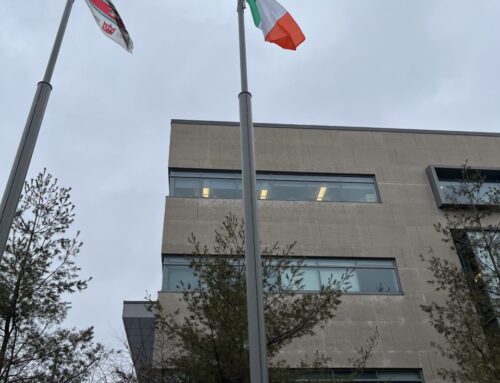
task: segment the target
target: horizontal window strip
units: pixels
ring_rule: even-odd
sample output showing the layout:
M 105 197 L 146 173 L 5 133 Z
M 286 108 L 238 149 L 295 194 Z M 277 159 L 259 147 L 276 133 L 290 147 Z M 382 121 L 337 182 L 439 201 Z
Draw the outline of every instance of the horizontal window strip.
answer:
M 295 275 L 295 278 L 303 278 L 300 287 L 289 287 L 298 292 L 319 292 L 322 285 L 327 285 L 331 280 L 344 281 L 342 288 L 346 294 L 352 293 L 379 294 L 401 294 L 396 267 L 394 260 L 388 259 L 321 258 L 308 258 L 301 260 L 299 264 L 293 263 L 294 259 L 290 259 L 292 266 L 299 266 L 300 276 Z M 194 272 L 189 266 L 190 262 L 188 257 L 165 255 L 163 261 L 163 280 L 162 291 L 177 292 L 192 289 L 198 286 L 198 279 Z M 270 275 L 269 284 L 277 283 L 278 277 L 288 286 L 294 286 L 293 274 L 285 268 L 280 275 Z
M 380 202 L 373 175 L 341 175 L 331 174 L 327 175 L 296 173 L 266 173 L 257 172 L 257 197 L 261 200 L 292 201 L 343 202 L 352 202 L 375 203 Z M 170 175 L 170 195 L 174 197 L 220 199 L 242 199 L 242 194 L 241 172 L 212 171 L 214 172 L 183 171 L 171 170 Z
M 365 382 L 374 383 L 424 383 L 421 371 L 417 369 L 393 370 L 394 369 L 377 370 L 367 369 L 360 372 L 356 373 L 351 370 L 325 369 L 290 369 L 287 377 L 289 382 L 299 383 L 300 382 L 330 382 L 333 380 L 339 380 L 346 379 L 350 382 L 357 383 Z
M 342 369 L 316 368 L 318 369 L 306 368 L 277 369 L 270 367 L 270 374 L 272 377 L 273 373 L 278 373 L 282 381 L 290 383 L 302 383 L 311 382 L 322 383 L 341 382 L 364 383 L 424 383 L 421 369 L 366 369 L 356 372 L 352 370 Z M 172 383 L 177 383 L 182 381 L 179 373 L 173 370 L 164 370 L 164 376 Z

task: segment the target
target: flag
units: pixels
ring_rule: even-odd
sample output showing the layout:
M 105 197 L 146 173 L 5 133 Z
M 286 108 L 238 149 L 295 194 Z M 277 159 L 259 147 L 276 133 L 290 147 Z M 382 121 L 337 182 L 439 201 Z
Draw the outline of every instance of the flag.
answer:
M 104 34 L 116 42 L 131 53 L 133 49 L 133 43 L 127 30 L 118 12 L 110 0 L 85 0 L 91 11 L 99 27 Z
M 300 28 L 292 17 L 283 6 L 282 6 L 275 0 L 247 0 L 250 7 L 255 25 L 262 30 L 266 41 L 276 44 L 285 49 L 294 50 L 306 39 Z

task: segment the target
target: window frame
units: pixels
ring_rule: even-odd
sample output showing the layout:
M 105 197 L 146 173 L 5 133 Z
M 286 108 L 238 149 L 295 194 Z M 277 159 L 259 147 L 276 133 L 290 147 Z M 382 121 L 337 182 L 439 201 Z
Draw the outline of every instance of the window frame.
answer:
M 382 203 L 380 192 L 375 174 L 334 173 L 316 172 L 298 172 L 261 170 L 256 172 L 256 181 L 274 181 L 321 182 L 340 183 L 338 184 L 352 183 L 367 184 L 372 185 L 375 193 L 375 199 L 373 202 L 365 201 L 320 201 L 322 202 L 341 203 L 366 203 L 370 204 L 377 203 Z M 172 177 L 184 178 L 215 179 L 222 179 L 241 180 L 241 170 L 235 169 L 210 169 L 178 168 L 169 168 L 169 191 L 171 190 L 172 182 Z M 320 202 L 315 200 L 296 200 L 266 199 L 266 201 L 293 202 Z M 176 196 L 169 193 L 169 197 L 180 198 L 202 198 L 200 197 L 192 197 Z M 358 180 L 349 180 L 349 178 L 353 178 Z M 237 200 L 241 198 L 230 198 Z M 360 181 L 365 178 L 367 181 Z M 218 200 L 224 198 L 214 198 Z M 264 201 L 259 198 L 258 201 Z M 322 177 L 324 179 L 317 179 Z
M 463 169 L 463 166 L 449 165 L 429 165 L 426 169 L 432 191 L 438 208 L 443 209 L 452 207 L 463 206 L 467 206 L 467 204 L 451 203 L 447 200 L 446 196 L 440 187 L 441 180 L 439 178 L 437 172 L 442 170 L 445 171 L 459 171 Z M 477 171 L 480 173 L 485 171 L 492 172 L 498 172 L 500 178 L 500 167 L 478 167 L 474 166 L 469 169 L 473 171 Z M 479 206 L 489 206 L 486 204 L 479 204 Z
M 365 257 L 323 257 L 291 256 L 287 259 L 294 260 L 304 260 L 306 264 L 300 267 L 305 268 L 316 269 L 319 275 L 321 269 L 330 269 L 335 268 L 348 270 L 351 269 L 385 269 L 394 271 L 394 280 L 398 291 L 392 292 L 380 292 L 358 291 L 347 291 L 342 293 L 348 295 L 369 295 L 392 296 L 403 296 L 404 292 L 401 282 L 396 258 L 384 257 L 385 258 Z M 162 256 L 162 292 L 169 293 L 182 293 L 182 290 L 163 289 L 168 285 L 165 274 L 165 266 L 172 265 L 170 266 L 188 265 L 189 259 L 193 255 L 164 253 Z M 350 266 L 340 267 L 320 265 L 318 261 L 325 261 L 327 260 L 333 260 L 353 262 L 382 261 L 391 262 L 393 267 L 387 266 L 370 267 L 368 266 Z M 295 294 L 317 294 L 319 290 L 295 290 Z M 165 263 L 166 259 L 183 260 L 180 262 Z M 312 261 L 316 261 L 316 265 L 307 265 L 307 260 Z M 318 281 L 321 283 L 320 276 Z

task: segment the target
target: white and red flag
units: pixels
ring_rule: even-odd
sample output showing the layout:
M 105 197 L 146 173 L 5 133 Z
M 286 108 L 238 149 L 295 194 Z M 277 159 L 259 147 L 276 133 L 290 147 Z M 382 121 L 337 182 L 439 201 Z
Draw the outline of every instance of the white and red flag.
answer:
M 85 0 L 89 7 L 99 27 L 104 34 L 116 42 L 131 53 L 133 49 L 133 43 L 127 30 L 118 12 L 111 1 L 112 0 Z

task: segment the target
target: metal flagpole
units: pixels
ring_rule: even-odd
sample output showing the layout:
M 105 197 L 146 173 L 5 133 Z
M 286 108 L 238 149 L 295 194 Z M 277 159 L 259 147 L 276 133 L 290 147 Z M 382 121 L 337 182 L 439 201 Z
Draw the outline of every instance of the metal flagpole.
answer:
M 251 107 L 251 94 L 248 90 L 245 37 L 244 16 L 245 0 L 238 0 L 238 15 L 239 37 L 241 81 L 241 91 L 239 95 L 241 138 L 243 193 L 245 228 L 245 254 L 247 301 L 248 327 L 250 370 L 250 383 L 268 383 L 266 336 L 264 314 L 262 269 L 257 211 L 256 180 L 253 127 Z
M 2 260 L 11 226 L 15 216 L 16 211 L 38 135 L 52 87 L 50 83 L 70 14 L 74 0 L 67 0 L 64 11 L 55 40 L 45 73 L 42 81 L 38 83 L 35 95 L 27 120 L 23 133 L 4 193 L 0 207 L 0 262 Z

